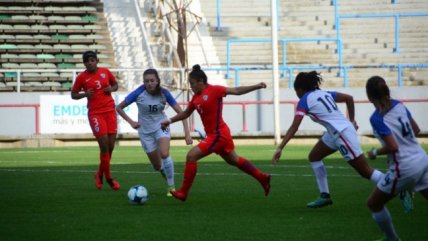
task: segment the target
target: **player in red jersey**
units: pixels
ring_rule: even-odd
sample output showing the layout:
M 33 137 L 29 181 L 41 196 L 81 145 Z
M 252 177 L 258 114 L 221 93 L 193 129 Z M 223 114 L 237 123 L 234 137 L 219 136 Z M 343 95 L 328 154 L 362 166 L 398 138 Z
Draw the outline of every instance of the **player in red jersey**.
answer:
M 227 95 L 242 95 L 261 88 L 267 88 L 265 83 L 248 86 L 242 86 L 234 88 L 230 88 L 208 84 L 206 74 L 201 69 L 199 65 L 194 65 L 192 71 L 189 75 L 189 82 L 194 95 L 187 107 L 185 111 L 179 113 L 168 120 L 161 122 L 162 128 L 167 128 L 171 123 L 188 118 L 195 109 L 199 113 L 206 133 L 206 138 L 188 152 L 186 158 L 186 162 L 184 174 L 184 179 L 181 188 L 176 191 L 170 191 L 173 196 L 181 201 L 185 201 L 197 172 L 197 161 L 202 158 L 213 153 L 220 155 L 227 163 L 238 168 L 258 180 L 264 189 L 266 197 L 270 190 L 270 180 L 271 176 L 262 172 L 253 166 L 251 162 L 240 156 L 235 152 L 233 140 L 229 128 L 222 118 L 223 98 Z
M 104 175 L 112 190 L 116 190 L 120 189 L 120 185 L 112 176 L 110 170 L 110 162 L 115 143 L 117 131 L 117 117 L 115 109 L 115 103 L 110 92 L 117 91 L 118 85 L 114 76 L 107 68 L 100 68 L 97 66 L 99 61 L 95 52 L 91 51 L 86 51 L 83 55 L 83 60 L 86 70 L 77 76 L 72 88 L 71 95 L 72 99 L 76 99 L 87 98 L 88 118 L 92 131 L 98 142 L 100 150 L 100 163 L 99 168 L 95 175 L 95 183 L 97 189 L 101 189 Z

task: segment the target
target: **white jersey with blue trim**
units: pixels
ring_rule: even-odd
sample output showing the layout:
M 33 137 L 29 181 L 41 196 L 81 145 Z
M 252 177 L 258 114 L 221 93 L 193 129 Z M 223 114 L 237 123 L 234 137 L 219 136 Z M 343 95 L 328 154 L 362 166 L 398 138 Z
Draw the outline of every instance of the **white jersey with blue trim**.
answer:
M 347 119 L 339 109 L 336 103 L 336 98 L 337 92 L 333 91 L 314 90 L 306 93 L 301 97 L 297 105 L 296 111 L 296 115 L 302 116 L 307 115 L 315 122 L 323 125 L 332 136 L 337 136 L 345 129 L 349 127 L 353 127 L 352 123 Z
M 419 161 L 419 158 L 423 158 L 426 154 L 425 152 L 419 144 L 417 138 L 416 138 L 411 125 L 411 114 L 403 104 L 397 100 L 392 99 L 391 102 L 391 108 L 384 114 L 380 113 L 379 109 L 375 110 L 370 119 L 370 122 L 373 128 L 374 135 L 378 138 L 383 147 L 385 144 L 382 138 L 389 135 L 393 136 L 399 147 L 397 152 L 392 154 L 388 154 L 387 158 L 390 165 L 394 165 L 397 162 L 401 162 L 414 159 Z
M 165 107 L 167 103 L 171 106 L 175 106 L 177 102 L 168 90 L 161 87 L 161 91 L 160 95 L 152 95 L 146 90 L 144 85 L 142 85 L 125 97 L 125 100 L 128 105 L 135 102 L 138 108 L 138 121 L 140 124 L 139 133 L 145 134 L 154 132 L 161 128 L 160 122 L 168 117 L 164 112 Z

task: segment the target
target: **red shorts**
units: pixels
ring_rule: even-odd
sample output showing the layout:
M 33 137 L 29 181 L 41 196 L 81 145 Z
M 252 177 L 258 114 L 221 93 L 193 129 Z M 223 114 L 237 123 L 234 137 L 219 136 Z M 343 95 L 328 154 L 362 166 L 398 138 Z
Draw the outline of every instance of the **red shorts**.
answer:
M 95 137 L 102 136 L 108 134 L 116 134 L 117 132 L 117 116 L 115 111 L 109 111 L 111 112 L 107 112 L 95 114 L 89 114 L 88 117 L 91 128 L 93 133 Z
M 209 154 L 213 152 L 219 155 L 225 154 L 229 154 L 230 152 L 234 150 L 234 143 L 232 138 L 230 134 L 220 133 L 222 134 L 214 135 L 209 135 L 203 140 L 198 144 L 198 146 L 203 153 L 208 155 Z

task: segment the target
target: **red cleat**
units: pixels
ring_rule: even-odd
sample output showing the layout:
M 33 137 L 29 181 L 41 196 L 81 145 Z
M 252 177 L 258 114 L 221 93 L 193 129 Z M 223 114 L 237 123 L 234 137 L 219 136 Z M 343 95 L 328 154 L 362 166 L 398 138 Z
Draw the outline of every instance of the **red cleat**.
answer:
M 103 182 L 103 178 L 101 174 L 100 176 L 98 172 L 96 172 L 95 175 L 95 184 L 96 188 L 100 190 L 102 187 Z
M 268 196 L 270 191 L 270 185 L 271 175 L 269 174 L 265 174 L 262 176 L 264 176 L 263 180 L 260 182 L 264 190 L 265 194 L 265 196 Z
M 172 190 L 168 191 L 171 193 L 174 198 L 175 196 L 175 198 L 180 200 L 184 202 L 187 198 L 187 194 L 186 194 L 180 190 L 175 190 L 177 191 Z
M 107 179 L 107 181 L 110 186 L 113 190 L 118 190 L 120 189 L 120 185 L 117 181 L 112 178 L 111 179 Z

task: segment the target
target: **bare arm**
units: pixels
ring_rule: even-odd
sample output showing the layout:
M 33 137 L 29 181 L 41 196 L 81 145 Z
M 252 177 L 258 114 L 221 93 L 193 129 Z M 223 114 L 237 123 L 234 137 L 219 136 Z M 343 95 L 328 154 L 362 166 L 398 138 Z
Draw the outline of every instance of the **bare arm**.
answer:
M 293 122 L 283 138 L 282 142 L 279 144 L 272 158 L 272 162 L 275 164 L 277 164 L 278 163 L 282 153 L 282 151 L 285 147 L 291 138 L 294 137 L 294 136 L 298 129 L 303 119 L 303 116 L 295 116 Z
M 420 129 L 416 121 L 412 118 L 410 120 L 413 131 L 415 136 L 418 136 L 421 130 Z
M 161 128 L 164 129 L 168 127 L 171 124 L 177 121 L 183 120 L 187 118 L 191 115 L 194 110 L 193 108 L 191 109 L 190 110 L 188 106 L 185 110 L 178 113 L 174 116 L 167 120 L 162 121 L 161 124 Z
M 127 101 L 123 101 L 116 106 L 116 110 L 122 118 L 126 120 L 131 126 L 132 128 L 137 129 L 140 127 L 140 123 L 133 120 L 128 116 L 124 110 L 124 108 L 128 106 L 129 105 L 125 102 Z
M 394 138 L 392 134 L 382 137 L 383 140 L 385 144 L 383 147 L 376 149 L 374 148 L 367 153 L 369 159 L 376 159 L 376 156 L 379 155 L 385 155 L 389 153 L 393 153 L 397 152 L 399 148 L 397 143 Z
M 187 118 L 185 119 L 182 120 L 182 121 L 185 134 L 185 140 L 187 145 L 189 145 L 193 143 L 192 136 L 191 138 L 189 126 Z M 179 104 L 176 104 L 176 105 L 172 107 L 175 111 L 177 113 L 183 112 L 183 111 Z
M 71 94 L 71 98 L 75 100 L 81 99 L 85 97 L 90 98 L 91 98 L 94 92 L 94 90 L 92 89 L 87 90 L 89 91 L 83 92 L 76 92 L 72 91 Z
M 358 129 L 358 126 L 355 120 L 355 108 L 354 103 L 353 96 L 346 94 L 338 92 L 337 93 L 336 98 L 336 102 L 341 103 L 345 102 L 347 109 L 348 113 L 348 117 L 352 124 L 354 125 L 355 129 Z
M 263 82 L 261 82 L 258 84 L 247 86 L 242 86 L 231 88 L 226 88 L 226 94 L 235 95 L 242 95 L 253 91 L 259 89 L 266 88 L 266 84 Z

